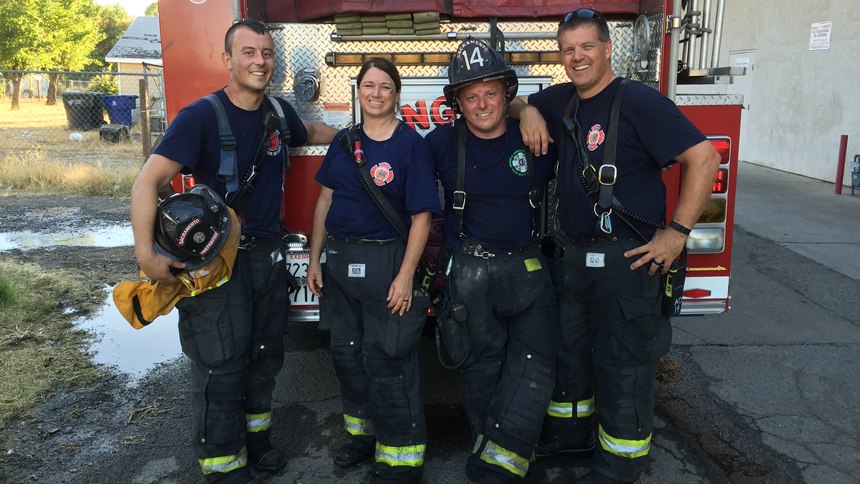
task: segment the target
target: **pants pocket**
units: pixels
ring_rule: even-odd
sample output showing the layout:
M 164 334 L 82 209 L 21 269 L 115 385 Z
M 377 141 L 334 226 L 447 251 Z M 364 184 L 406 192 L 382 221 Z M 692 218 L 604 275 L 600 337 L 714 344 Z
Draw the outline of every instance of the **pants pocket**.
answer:
M 418 347 L 427 315 L 427 311 L 430 305 L 430 297 L 414 295 L 412 302 L 412 308 L 402 316 L 398 314 L 388 314 L 385 323 L 385 333 L 383 337 L 383 351 L 387 357 L 397 357 L 402 356 L 414 350 Z
M 182 350 L 189 358 L 206 367 L 217 367 L 229 361 L 235 355 L 234 340 L 234 334 L 231 315 L 227 310 L 228 298 L 225 292 L 215 289 L 190 298 L 185 298 L 179 301 L 176 306 L 179 310 L 179 321 L 178 325 Z M 223 285 L 221 289 L 227 289 Z
M 621 314 L 613 328 L 613 340 L 610 351 L 616 361 L 637 364 L 647 364 L 655 362 L 668 351 L 671 341 L 671 328 L 669 319 L 662 315 L 660 302 L 657 298 L 632 296 L 621 294 L 618 298 Z

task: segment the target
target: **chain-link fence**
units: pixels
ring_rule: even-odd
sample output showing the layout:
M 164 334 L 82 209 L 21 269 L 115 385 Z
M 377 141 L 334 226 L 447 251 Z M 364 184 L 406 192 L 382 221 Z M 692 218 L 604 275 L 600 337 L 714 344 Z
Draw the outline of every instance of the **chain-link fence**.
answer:
M 141 164 L 165 128 L 163 79 L 160 66 L 141 65 L 133 72 L 110 73 L 106 72 L 0 71 L 0 161 L 8 157 L 27 157 L 37 163 L 40 158 L 49 158 L 74 163 L 85 162 L 130 162 Z

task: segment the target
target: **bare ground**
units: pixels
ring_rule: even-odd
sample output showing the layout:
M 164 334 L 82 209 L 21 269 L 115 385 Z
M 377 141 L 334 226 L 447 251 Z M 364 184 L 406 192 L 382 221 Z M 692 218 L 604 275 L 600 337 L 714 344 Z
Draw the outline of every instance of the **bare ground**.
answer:
M 0 474 L 2 482 L 108 482 L 103 471 L 122 462 L 111 462 L 111 456 L 118 453 L 117 446 L 145 446 L 165 423 L 164 414 L 179 408 L 188 408 L 182 382 L 184 372 L 164 368 L 153 372 L 137 386 L 131 387 L 126 379 L 106 369 L 101 379 L 86 388 L 62 389 L 36 409 L 36 420 L 20 420 L 9 424 L 0 442 Z M 7 195 L 0 195 L 0 232 L 30 231 L 51 233 L 128 222 L 129 200 L 120 198 L 65 196 Z M 96 248 L 59 246 L 23 251 L 15 249 L 0 253 L 0 257 L 37 264 L 46 269 L 73 269 L 90 282 L 93 291 L 104 291 L 104 286 L 135 277 L 137 270 L 132 247 Z M 172 453 L 184 448 L 189 455 L 175 461 L 191 465 L 194 461 L 184 443 L 174 442 Z M 85 313 L 97 308 L 79 308 Z M 185 365 L 181 359 L 172 365 Z

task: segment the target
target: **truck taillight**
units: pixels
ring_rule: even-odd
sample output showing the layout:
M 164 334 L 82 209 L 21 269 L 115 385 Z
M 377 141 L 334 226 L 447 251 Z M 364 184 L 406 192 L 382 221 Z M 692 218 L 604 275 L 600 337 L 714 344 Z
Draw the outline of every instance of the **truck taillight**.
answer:
M 731 149 L 730 140 L 726 138 L 709 138 L 709 140 L 713 146 L 720 156 L 720 164 L 725 164 L 729 162 Z
M 712 187 L 712 193 L 717 194 L 727 193 L 728 179 L 728 169 L 722 168 L 719 169 Z

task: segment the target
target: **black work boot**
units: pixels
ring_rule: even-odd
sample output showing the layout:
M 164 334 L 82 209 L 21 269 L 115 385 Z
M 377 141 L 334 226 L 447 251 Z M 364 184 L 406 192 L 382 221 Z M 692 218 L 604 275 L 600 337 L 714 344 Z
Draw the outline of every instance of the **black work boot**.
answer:
M 333 460 L 335 465 L 342 468 L 347 468 L 359 465 L 369 460 L 373 457 L 375 448 L 375 437 L 368 435 L 351 436 L 346 443 L 336 450 Z
M 272 446 L 269 439 L 270 429 L 258 432 L 249 432 L 246 437 L 246 445 L 248 453 L 248 463 L 255 469 L 259 471 L 275 473 L 287 465 L 287 458 L 282 451 Z
M 207 483 L 220 484 L 256 484 L 264 482 L 262 480 L 256 479 L 252 476 L 246 467 L 244 467 L 225 473 L 217 472 L 206 476 L 205 479 Z
M 539 443 L 535 450 L 535 456 L 539 458 L 543 457 L 547 457 L 559 454 L 564 454 L 572 458 L 587 458 L 593 455 L 595 444 L 595 438 L 592 432 L 576 443 L 566 443 L 562 444 L 555 442 Z
M 584 417 L 561 422 L 544 421 L 539 444 L 535 450 L 535 456 L 539 458 L 560 454 L 573 458 L 587 458 L 592 456 L 595 445 L 594 422 L 594 417 Z

